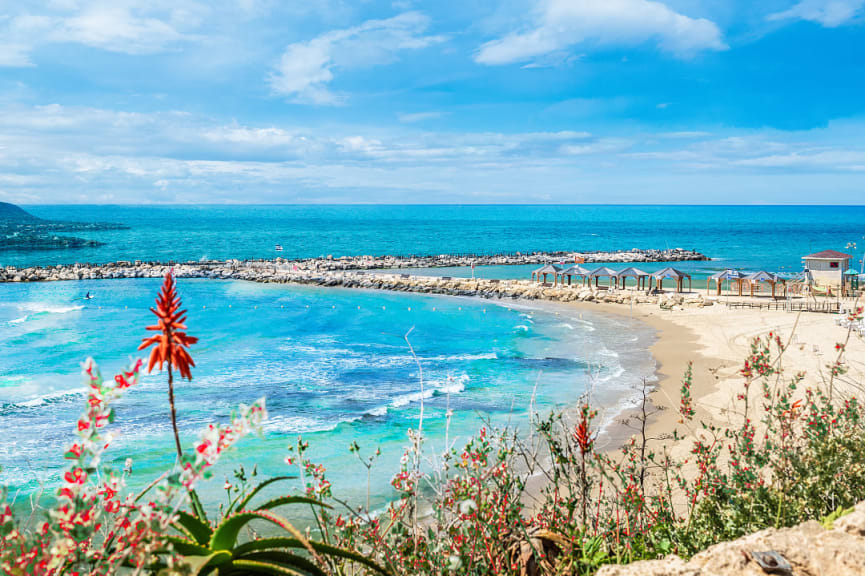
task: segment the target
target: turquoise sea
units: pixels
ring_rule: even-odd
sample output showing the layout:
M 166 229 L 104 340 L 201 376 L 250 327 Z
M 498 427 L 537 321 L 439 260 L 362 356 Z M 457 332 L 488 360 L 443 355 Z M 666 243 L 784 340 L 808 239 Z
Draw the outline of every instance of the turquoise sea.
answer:
M 421 396 L 419 371 L 403 337 L 408 331 L 423 371 L 428 455 L 441 454 L 447 441 L 461 443 L 487 419 L 526 426 L 532 397 L 538 412 L 571 405 L 588 389 L 608 417 L 631 399 L 634 385 L 655 370 L 648 348 L 655 335 L 648 327 L 629 318 L 559 307 L 447 297 L 255 284 L 231 281 L 180 280 L 180 288 L 190 313 L 190 332 L 201 339 L 192 351 L 197 364 L 192 382 L 178 385 L 178 405 L 186 445 L 207 422 L 227 418 L 232 407 L 266 395 L 271 416 L 263 439 L 250 439 L 223 465 L 208 490 L 219 494 L 223 477 L 236 464 L 257 465 L 263 474 L 285 474 L 286 447 L 301 434 L 311 443 L 310 457 L 328 466 L 337 491 L 355 499 L 366 493 L 365 470 L 347 448 L 355 440 L 365 452 L 383 449 L 374 471 L 374 497 L 378 503 L 390 496 L 388 482 L 407 442 L 406 429 L 417 426 Z M 799 270 L 801 255 L 828 248 L 843 250 L 849 241 L 865 249 L 865 207 L 609 207 L 418 206 L 86 207 L 28 206 L 29 211 L 44 218 L 127 223 L 131 230 L 79 234 L 105 242 L 105 246 L 87 250 L 29 253 L 0 253 L 0 265 L 42 265 L 83 261 L 272 257 L 276 242 L 286 247 L 283 257 L 355 254 L 531 251 L 680 247 L 698 249 L 717 260 L 677 265 L 699 274 L 727 267 Z M 108 377 L 136 353 L 159 282 L 153 279 L 0 285 L 0 481 L 22 496 L 57 485 L 63 451 L 83 406 L 78 364 L 89 355 L 95 357 Z M 173 461 L 164 379 L 154 374 L 127 395 L 118 408 L 118 439 L 109 453 L 121 463 L 129 455 L 135 460 L 132 485 L 142 485 Z M 476 269 L 478 276 L 525 276 L 529 267 L 496 268 Z M 88 302 L 80 299 L 88 290 L 96 297 Z M 449 274 L 470 274 L 471 270 L 450 270 Z
M 398 465 L 409 427 L 416 427 L 423 396 L 429 455 L 442 453 L 446 444 L 446 410 L 453 412 L 447 438 L 462 443 L 482 425 L 482 415 L 499 424 L 510 422 L 526 429 L 533 391 L 538 412 L 569 406 L 588 388 L 593 386 L 595 400 L 611 414 L 626 400 L 641 376 L 651 376 L 655 365 L 645 348 L 654 337 L 649 328 L 627 318 L 609 317 L 571 309 L 505 304 L 459 298 L 269 285 L 230 281 L 180 280 L 180 289 L 190 313 L 189 331 L 201 339 L 191 352 L 197 363 L 193 381 L 178 384 L 177 394 L 182 433 L 187 445 L 208 422 L 226 419 L 234 406 L 266 396 L 270 416 L 263 439 L 246 439 L 242 451 L 228 459 L 209 488 L 218 494 L 231 466 L 241 462 L 266 474 L 286 474 L 287 446 L 301 434 L 311 443 L 310 457 L 328 466 L 335 486 L 346 496 L 359 497 L 366 491 L 355 480 L 366 473 L 347 449 L 356 440 L 365 452 L 383 450 L 375 472 L 377 501 L 390 495 L 388 482 Z M 0 481 L 25 494 L 57 484 L 63 454 L 84 401 L 78 364 L 92 354 L 108 377 L 123 367 L 153 319 L 148 309 L 160 283 L 155 280 L 118 280 L 75 283 L 0 284 Z M 110 451 L 121 468 L 126 455 L 135 459 L 133 485 L 141 485 L 171 464 L 173 456 L 164 377 L 154 373 L 127 394 L 117 410 L 118 439 Z M 420 374 L 404 338 L 408 331 L 423 371 L 424 393 L 420 391 Z M 96 297 L 88 303 L 78 299 L 86 290 Z
M 126 223 L 132 230 L 80 234 L 105 243 L 102 247 L 58 252 L 0 253 L 0 265 L 25 265 L 124 260 L 198 260 L 202 258 L 272 258 L 275 243 L 285 246 L 284 257 L 315 257 L 323 255 L 481 253 L 547 250 L 595 250 L 680 247 L 697 249 L 717 260 L 708 268 L 738 267 L 800 270 L 802 255 L 828 248 L 843 250 L 847 243 L 856 242 L 865 252 L 865 206 L 416 206 L 342 205 L 322 206 L 26 206 L 29 211 L 42 218 Z

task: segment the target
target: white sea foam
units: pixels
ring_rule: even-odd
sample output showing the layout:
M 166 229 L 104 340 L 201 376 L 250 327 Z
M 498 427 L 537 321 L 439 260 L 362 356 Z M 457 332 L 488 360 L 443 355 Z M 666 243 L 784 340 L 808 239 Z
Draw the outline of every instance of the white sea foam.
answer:
M 530 331 L 529 330 L 529 327 L 525 325 L 518 325 L 513 329 L 518 330 L 522 330 L 526 332 Z
M 16 408 L 26 408 L 39 406 L 51 403 L 52 401 L 61 399 L 70 398 L 84 394 L 87 392 L 87 388 L 77 388 L 74 389 L 52 392 L 38 396 L 28 400 L 20 402 L 8 404 L 7 407 Z
M 34 314 L 63 314 L 83 309 L 84 305 L 59 306 L 42 303 L 25 303 L 19 307 L 19 309 L 28 311 Z
M 83 309 L 84 305 L 55 306 L 42 303 L 24 303 L 17 308 L 30 313 L 7 322 L 11 325 L 21 324 L 35 317 L 50 314 L 64 314 Z
M 380 406 L 366 411 L 365 414 L 371 416 L 379 417 L 387 415 L 388 410 L 388 406 Z
M 467 383 L 469 379 L 468 375 L 464 374 L 456 378 L 452 378 L 446 381 L 444 386 L 438 387 L 437 392 L 444 394 L 458 394 L 464 391 Z
M 391 402 L 391 406 L 396 408 L 406 406 L 414 402 L 417 402 L 423 399 L 430 399 L 435 393 L 435 389 L 427 388 L 421 393 L 420 391 L 396 396 Z
M 431 380 L 426 383 L 423 393 L 419 391 L 400 395 L 394 397 L 389 406 L 396 408 L 406 406 L 414 402 L 418 402 L 422 399 L 428 399 L 438 395 L 452 394 L 453 395 L 462 393 L 464 391 L 469 378 L 466 373 L 456 377 L 452 377 L 442 380 Z
M 468 361 L 488 359 L 497 359 L 498 357 L 495 352 L 488 353 L 447 355 L 431 357 L 421 357 L 420 360 L 441 361 Z
M 358 417 L 338 419 L 334 421 L 326 422 L 313 418 L 301 416 L 284 416 L 270 414 L 264 425 L 264 429 L 268 431 L 295 433 L 306 433 L 328 431 L 335 429 L 340 423 L 354 421 Z

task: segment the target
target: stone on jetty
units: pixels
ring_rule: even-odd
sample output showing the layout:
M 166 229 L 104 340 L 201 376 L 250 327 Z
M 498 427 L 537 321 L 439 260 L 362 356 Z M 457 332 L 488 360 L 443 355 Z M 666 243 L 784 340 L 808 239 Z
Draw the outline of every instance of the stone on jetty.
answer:
M 561 302 L 575 301 L 629 304 L 634 303 L 656 303 L 663 307 L 702 306 L 708 303 L 700 296 L 653 296 L 634 291 L 604 291 L 585 286 L 543 286 L 528 280 L 471 279 L 375 272 L 369 270 L 468 265 L 472 262 L 478 263 L 478 257 L 441 255 L 435 256 L 402 258 L 393 256 L 329 257 L 291 261 L 282 259 L 245 261 L 234 260 L 176 263 L 119 261 L 105 264 L 81 264 L 16 269 L 12 267 L 0 268 L 0 282 L 25 282 L 128 278 L 160 278 L 171 269 L 180 278 L 232 279 L 264 283 L 290 283 L 334 287 L 373 289 L 488 298 L 537 299 Z M 526 264 L 569 258 L 573 260 L 574 255 L 606 261 L 633 262 L 635 258 L 664 260 L 707 259 L 703 254 L 675 249 L 671 251 L 646 250 L 610 253 L 546 253 L 488 256 L 481 263 L 501 265 Z

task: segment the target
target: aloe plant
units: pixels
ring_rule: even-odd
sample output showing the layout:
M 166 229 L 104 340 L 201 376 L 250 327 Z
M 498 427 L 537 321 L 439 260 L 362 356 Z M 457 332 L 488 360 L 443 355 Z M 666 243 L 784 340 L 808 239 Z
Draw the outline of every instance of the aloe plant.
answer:
M 194 576 L 286 575 L 297 576 L 327 576 L 322 567 L 328 559 L 345 559 L 356 562 L 384 575 L 389 573 L 373 561 L 356 552 L 308 539 L 288 520 L 272 510 L 286 505 L 301 504 L 324 508 L 331 507 L 315 499 L 303 496 L 284 496 L 273 499 L 251 509 L 250 502 L 265 486 L 291 477 L 275 477 L 258 484 L 251 492 L 232 502 L 219 522 L 214 525 L 197 509 L 195 514 L 180 511 L 173 526 L 178 534 L 166 536 L 166 541 L 172 545 L 174 552 L 182 556 Z M 282 535 L 240 542 L 239 537 L 244 528 L 254 521 L 263 521 L 278 529 Z

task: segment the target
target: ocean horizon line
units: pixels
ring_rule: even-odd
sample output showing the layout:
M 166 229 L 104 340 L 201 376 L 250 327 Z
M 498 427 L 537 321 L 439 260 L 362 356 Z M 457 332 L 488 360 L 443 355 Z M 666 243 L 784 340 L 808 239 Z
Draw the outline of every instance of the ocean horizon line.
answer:
M 60 207 L 64 206 L 81 207 L 208 207 L 242 206 L 247 207 L 270 207 L 274 206 L 291 207 L 330 207 L 353 206 L 386 207 L 630 207 L 683 207 L 706 208 L 714 207 L 723 208 L 786 207 L 865 208 L 865 204 L 792 203 L 754 203 L 750 204 L 684 203 L 387 203 L 365 202 L 344 202 L 340 203 L 326 202 L 251 203 L 233 202 L 171 203 L 167 202 L 155 202 L 146 204 L 138 203 L 47 203 L 39 204 L 17 203 L 18 206 L 29 207 Z

